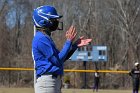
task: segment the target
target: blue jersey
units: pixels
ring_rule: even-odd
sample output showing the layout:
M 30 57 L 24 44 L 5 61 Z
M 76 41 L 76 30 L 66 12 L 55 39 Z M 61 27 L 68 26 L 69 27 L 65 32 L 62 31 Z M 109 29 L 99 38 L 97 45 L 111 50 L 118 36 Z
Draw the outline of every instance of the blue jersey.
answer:
M 45 73 L 46 72 L 54 74 L 61 75 L 63 74 L 63 64 L 65 60 L 69 58 L 76 49 L 77 47 L 72 48 L 72 42 L 68 40 L 65 43 L 62 50 L 60 51 L 57 49 L 52 39 L 48 35 L 41 33 L 43 32 L 37 31 L 36 35 L 34 37 L 32 42 L 32 46 L 33 58 L 35 62 L 36 76 L 38 77 Z

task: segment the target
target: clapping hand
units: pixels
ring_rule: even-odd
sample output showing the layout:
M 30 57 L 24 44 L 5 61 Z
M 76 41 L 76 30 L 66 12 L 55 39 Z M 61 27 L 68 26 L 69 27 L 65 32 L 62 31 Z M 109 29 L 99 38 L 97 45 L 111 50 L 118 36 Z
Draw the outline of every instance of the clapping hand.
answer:
M 77 34 L 76 30 L 74 26 L 71 26 L 66 33 L 66 36 L 67 40 L 73 41 Z
M 84 36 L 80 37 L 80 38 L 76 40 L 75 45 L 76 43 L 78 47 L 80 47 L 88 45 L 92 40 L 93 39 L 84 39 Z
M 73 42 L 77 34 L 76 30 L 74 26 L 71 26 L 66 33 L 66 37 L 68 41 L 69 40 Z M 81 36 L 80 38 L 76 40 L 74 44 L 75 44 L 79 47 L 85 46 L 89 44 L 92 40 L 93 39 L 85 39 L 84 36 Z

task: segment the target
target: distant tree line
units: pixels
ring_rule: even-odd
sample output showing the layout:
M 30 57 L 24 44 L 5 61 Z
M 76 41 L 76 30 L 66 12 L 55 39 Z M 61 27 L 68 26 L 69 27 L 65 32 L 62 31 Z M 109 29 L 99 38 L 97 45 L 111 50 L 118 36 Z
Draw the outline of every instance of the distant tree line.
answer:
M 94 39 L 90 45 L 104 45 L 108 46 L 108 62 L 104 63 L 102 62 L 98 62 L 97 65 L 99 69 L 114 70 L 130 70 L 133 66 L 134 62 L 140 61 L 140 4 L 140 0 L 0 0 L 0 38 L 1 36 L 0 43 L 0 67 L 22 67 L 29 68 L 27 67 L 33 68 L 33 64 L 31 48 L 32 39 L 34 34 L 33 29 L 32 15 L 33 9 L 39 6 L 44 5 L 52 5 L 56 7 L 58 11 L 58 13 L 63 15 L 62 19 L 64 26 L 64 31 L 57 31 L 52 34 L 52 36 L 57 45 L 58 48 L 61 49 L 62 45 L 65 41 L 64 37 L 65 33 L 70 26 L 73 25 L 75 26 L 78 33 L 78 37 L 83 35 L 83 36 Z M 33 87 L 33 71 L 0 71 L 0 86 L 24 87 L 28 86 L 29 87 Z M 121 74 L 101 73 L 101 87 L 104 88 L 129 88 L 131 85 L 130 77 L 126 74 Z M 70 76 L 71 87 L 81 88 L 83 84 L 83 73 L 65 73 L 64 75 Z M 84 69 L 83 62 L 71 62 L 69 61 L 65 63 L 65 69 Z M 90 88 L 93 82 L 93 73 L 87 73 L 87 83 Z M 95 69 L 95 64 L 92 62 L 87 62 L 87 69 Z

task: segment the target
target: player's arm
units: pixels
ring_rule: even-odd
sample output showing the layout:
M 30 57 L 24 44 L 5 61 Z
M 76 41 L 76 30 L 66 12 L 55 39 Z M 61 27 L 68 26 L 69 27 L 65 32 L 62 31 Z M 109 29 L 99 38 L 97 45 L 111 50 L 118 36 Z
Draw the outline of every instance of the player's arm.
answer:
M 69 59 L 76 50 L 78 47 L 77 45 L 72 45 L 72 47 L 65 59 L 65 61 Z
M 66 38 L 67 40 L 59 54 L 59 56 L 60 60 L 64 62 L 68 55 L 69 55 L 72 45 L 72 43 L 77 34 L 77 33 L 74 26 L 71 26 L 67 32 L 66 33 Z
M 68 55 L 71 47 L 72 46 L 72 42 L 68 40 L 67 40 L 64 45 L 62 49 L 59 53 L 58 56 L 59 54 L 59 58 L 61 61 L 65 61 L 65 59 Z
M 80 38 L 76 40 L 72 46 L 72 47 L 65 60 L 69 59 L 71 56 L 75 51 L 78 47 L 82 47 L 87 45 L 93 40 L 91 39 L 84 39 L 84 36 L 80 37 Z
M 82 37 L 81 37 L 75 41 L 70 50 L 70 47 L 69 47 L 65 49 L 65 47 L 66 43 L 64 46 L 62 50 L 59 54 L 59 58 L 63 61 L 65 61 L 70 58 L 68 57 L 72 57 L 71 56 L 79 46 L 80 47 L 87 45 L 91 42 L 92 39 L 84 39 L 83 35 Z M 66 35 L 67 41 L 71 41 L 72 42 L 76 36 L 77 34 L 76 30 L 75 32 L 75 27 L 71 26 L 70 28 L 66 33 Z

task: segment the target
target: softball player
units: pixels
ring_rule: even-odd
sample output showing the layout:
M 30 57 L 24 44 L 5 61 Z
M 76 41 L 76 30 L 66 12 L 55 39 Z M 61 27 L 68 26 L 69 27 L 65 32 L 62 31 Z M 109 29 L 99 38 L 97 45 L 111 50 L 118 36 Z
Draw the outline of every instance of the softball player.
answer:
M 140 72 L 139 63 L 137 62 L 133 65 L 136 67 L 132 69 L 129 73 L 129 74 L 132 78 L 133 88 L 133 93 L 138 93 L 139 89 L 140 76 Z
M 91 39 L 85 39 L 82 37 L 81 37 L 75 42 L 74 43 L 74 38 L 75 38 L 77 34 L 76 30 L 74 26 L 71 26 L 66 33 L 65 38 L 66 36 L 66 41 L 61 51 L 60 51 L 57 49 L 55 44 L 51 37 L 51 34 L 52 32 L 57 30 L 60 18 L 62 18 L 62 16 L 58 15 L 56 10 L 53 6 L 49 6 L 45 5 L 46 6 L 41 6 L 33 10 L 33 22 L 36 28 L 36 33 L 33 39 L 32 43 L 32 47 L 33 59 L 35 63 L 36 77 L 37 78 L 35 84 L 35 93 L 61 93 L 61 77 L 63 74 L 63 67 L 64 61 L 66 61 L 74 52 L 77 48 L 83 46 L 88 45 L 91 41 Z

